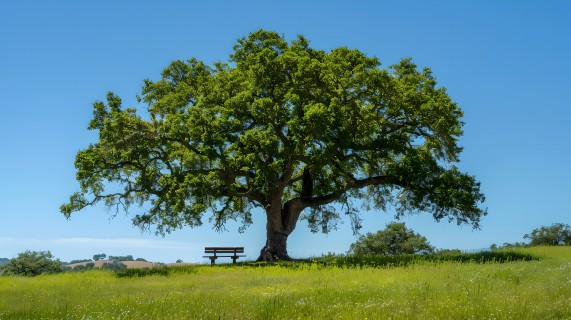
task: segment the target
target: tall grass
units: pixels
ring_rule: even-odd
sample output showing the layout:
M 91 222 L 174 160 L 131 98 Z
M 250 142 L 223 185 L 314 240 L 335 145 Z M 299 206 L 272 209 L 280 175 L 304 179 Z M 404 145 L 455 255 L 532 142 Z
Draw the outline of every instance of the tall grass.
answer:
M 536 260 L 540 259 L 531 254 L 517 250 L 498 250 L 496 251 L 470 253 L 449 253 L 427 254 L 420 255 L 416 254 L 384 255 L 358 256 L 335 256 L 333 255 L 307 260 L 307 262 L 316 263 L 324 266 L 353 267 L 402 267 L 414 264 L 430 262 L 432 263 L 453 262 L 468 263 L 466 262 L 483 263 L 525 261 Z M 300 264 L 293 263 L 292 266 L 296 266 Z
M 296 265 L 278 264 L 261 267 L 224 265 L 218 267 L 202 266 L 190 268 L 186 271 L 168 271 L 168 275 L 120 276 L 110 271 L 94 270 L 81 273 L 70 273 L 32 278 L 16 277 L 0 277 L 0 319 L 274 319 L 546 319 L 571 319 L 571 247 L 523 249 L 522 253 L 540 256 L 541 260 L 500 262 L 494 261 L 418 261 L 401 266 L 395 265 L 354 267 L 347 263 L 315 261 Z

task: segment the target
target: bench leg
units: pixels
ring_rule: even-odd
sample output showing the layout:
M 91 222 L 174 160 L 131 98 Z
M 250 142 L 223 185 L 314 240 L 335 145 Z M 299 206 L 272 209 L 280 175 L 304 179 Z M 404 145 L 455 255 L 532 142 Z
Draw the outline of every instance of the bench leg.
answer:
M 210 257 L 211 262 L 211 266 L 215 264 L 216 257 Z

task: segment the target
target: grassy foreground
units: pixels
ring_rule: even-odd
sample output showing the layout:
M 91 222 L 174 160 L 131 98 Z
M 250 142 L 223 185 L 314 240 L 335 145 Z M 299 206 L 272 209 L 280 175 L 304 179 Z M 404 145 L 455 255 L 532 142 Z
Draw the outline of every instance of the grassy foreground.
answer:
M 215 267 L 203 266 L 171 272 L 167 276 L 157 275 L 142 277 L 117 277 L 114 272 L 94 270 L 87 272 L 40 276 L 35 278 L 13 277 L 0 277 L 0 319 L 417 319 L 571 319 L 571 247 L 535 247 L 523 251 L 539 256 L 541 260 L 500 263 L 419 262 L 402 267 L 354 268 L 332 265 L 325 267 L 315 263 L 300 264 L 295 268 L 277 265 L 264 267 L 233 266 Z

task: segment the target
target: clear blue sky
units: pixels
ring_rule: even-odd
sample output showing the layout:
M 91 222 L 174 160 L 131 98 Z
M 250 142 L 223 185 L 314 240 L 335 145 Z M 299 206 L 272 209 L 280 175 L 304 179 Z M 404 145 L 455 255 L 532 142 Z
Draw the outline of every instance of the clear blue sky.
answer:
M 58 209 L 78 187 L 73 163 L 76 152 L 97 140 L 95 134 L 86 130 L 94 101 L 103 99 L 109 89 L 121 96 L 127 106 L 146 107 L 135 102 L 145 78 L 156 79 L 171 60 L 195 57 L 208 63 L 227 60 L 236 39 L 260 28 L 274 30 L 293 40 L 298 33 L 306 36 L 316 48 L 327 50 L 340 46 L 356 48 L 378 58 L 387 66 L 411 56 L 419 66 L 428 66 L 466 114 L 460 167 L 478 178 L 487 197 L 488 216 L 483 219 L 482 230 L 431 221 L 429 215 L 415 215 L 404 220 L 408 226 L 425 236 L 438 248 L 476 249 L 495 243 L 522 241 L 522 236 L 537 227 L 558 222 L 571 224 L 571 98 L 571 1 L 296 1 L 2 1 L 0 5 L 0 257 L 12 257 L 25 250 L 49 250 L 63 260 L 86 258 L 101 252 L 114 255 L 130 254 L 154 261 L 202 261 L 202 250 L 205 245 L 244 245 L 249 258 L 255 258 L 265 240 L 265 222 L 263 212 L 254 213 L 255 222 L 243 235 L 237 232 L 237 225 L 228 225 L 229 232 L 218 234 L 208 225 L 199 229 L 184 229 L 162 238 L 132 227 L 129 217 L 121 215 L 112 220 L 103 207 L 95 207 L 76 214 L 68 222 Z M 355 239 L 347 222 L 329 235 L 312 234 L 302 221 L 290 237 L 288 250 L 293 257 L 302 257 L 330 252 L 345 252 Z M 363 232 L 378 230 L 393 219 L 392 213 L 365 212 Z

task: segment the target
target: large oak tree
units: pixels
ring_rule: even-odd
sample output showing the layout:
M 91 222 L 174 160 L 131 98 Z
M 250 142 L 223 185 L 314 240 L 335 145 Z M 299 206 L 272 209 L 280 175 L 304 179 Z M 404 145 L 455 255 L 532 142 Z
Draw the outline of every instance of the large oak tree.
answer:
M 328 232 L 341 214 L 348 214 L 355 229 L 360 227 L 359 211 L 352 201 L 360 198 L 367 207 L 383 210 L 394 209 L 397 216 L 414 212 L 429 212 L 437 221 L 444 218 L 476 227 L 486 212 L 478 206 L 485 200 L 474 177 L 460 171 L 454 164 L 459 161 L 458 139 L 462 133 L 462 110 L 437 83 L 428 67 L 420 71 L 410 58 L 383 70 L 377 58 L 368 56 L 358 50 L 339 47 L 328 52 L 311 48 L 307 39 L 301 36 L 289 43 L 278 33 L 260 30 L 238 40 L 228 63 L 219 62 L 210 66 L 196 59 L 171 62 L 158 81 L 145 80 L 140 99 L 147 107 L 147 113 L 138 114 L 134 108 L 123 108 L 119 97 L 112 93 L 107 94 L 107 102 L 94 102 L 94 115 L 88 128 L 99 132 L 99 141 L 78 153 L 75 162 L 80 188 L 60 210 L 69 218 L 71 213 L 100 202 L 118 210 L 136 207 L 133 224 L 143 228 L 155 227 L 160 235 L 178 228 L 200 226 L 205 215 L 210 217 L 216 229 L 221 229 L 228 220 L 240 220 L 245 227 L 251 223 L 254 207 L 262 208 L 267 222 L 267 241 L 260 254 L 260 260 L 289 259 L 286 243 L 300 218 L 306 218 L 312 230 Z

